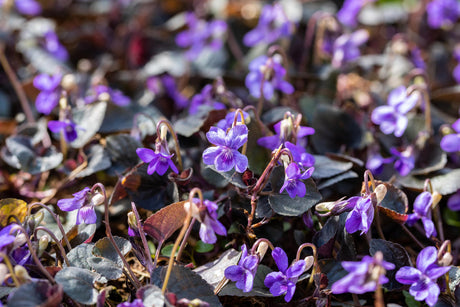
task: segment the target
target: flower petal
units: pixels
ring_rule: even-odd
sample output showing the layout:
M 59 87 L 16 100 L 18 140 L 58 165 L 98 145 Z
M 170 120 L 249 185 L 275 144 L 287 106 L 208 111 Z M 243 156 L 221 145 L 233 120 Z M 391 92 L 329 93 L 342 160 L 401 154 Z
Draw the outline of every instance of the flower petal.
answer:
M 222 129 L 215 127 L 211 127 L 211 128 L 206 134 L 206 136 L 209 142 L 215 145 L 221 146 L 225 146 L 226 144 L 225 140 L 226 138 L 226 134 Z
M 137 148 L 136 151 L 137 154 L 142 161 L 146 163 L 150 163 L 151 161 L 157 157 L 157 155 L 153 150 L 146 148 Z
M 235 167 L 236 171 L 240 173 L 242 173 L 247 169 L 248 165 L 248 159 L 246 156 L 235 150 L 232 152 L 234 153 Z
M 285 279 L 285 275 L 281 272 L 272 272 L 268 274 L 267 275 L 264 281 L 264 285 L 268 288 L 270 288 L 277 282 L 281 282 Z
M 286 273 L 286 271 L 289 265 L 288 260 L 288 258 L 285 252 L 282 248 L 278 247 L 276 247 L 271 253 L 274 260 L 278 267 L 281 272 Z
M 228 267 L 227 267 L 224 272 L 225 277 L 229 279 L 234 282 L 240 280 L 243 276 L 244 272 L 243 268 L 238 265 L 233 265 Z
M 296 278 L 300 276 L 305 270 L 306 265 L 305 260 L 299 260 L 297 261 L 289 267 L 286 273 L 287 278 Z
M 413 284 L 417 282 L 422 274 L 418 269 L 412 267 L 406 266 L 404 266 L 398 270 L 395 276 L 396 279 L 399 283 L 404 284 Z
M 414 212 L 418 213 L 421 216 L 427 216 L 427 214 L 430 209 L 432 201 L 432 197 L 431 193 L 427 192 L 422 192 L 422 193 L 418 195 L 414 202 Z
M 209 165 L 214 165 L 215 163 L 216 158 L 222 151 L 223 150 L 222 147 L 210 147 L 205 150 L 204 151 L 202 155 L 203 161 L 204 164 Z
M 416 261 L 416 265 L 419 270 L 424 273 L 428 267 L 437 261 L 437 250 L 434 246 L 430 246 L 425 248 L 424 248 L 419 254 Z
M 84 222 L 86 224 L 95 224 L 97 220 L 97 217 L 94 208 L 91 206 L 85 206 L 81 208 L 80 208 L 78 212 L 76 223 L 78 225 L 82 223 L 80 222 Z

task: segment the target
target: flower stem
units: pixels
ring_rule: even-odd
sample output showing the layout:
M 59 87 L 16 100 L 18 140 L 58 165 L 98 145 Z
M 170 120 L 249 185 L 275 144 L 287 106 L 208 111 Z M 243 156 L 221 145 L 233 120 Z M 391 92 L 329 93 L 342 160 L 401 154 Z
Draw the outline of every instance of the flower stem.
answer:
M 136 289 L 140 288 L 141 286 L 140 282 L 139 281 L 130 267 L 115 241 L 111 232 L 111 229 L 109 221 L 109 210 L 108 201 L 105 188 L 103 184 L 99 183 L 96 183 L 91 189 L 91 193 L 92 193 L 98 188 L 101 190 L 104 198 L 105 222 L 106 232 L 106 234 L 113 246 L 119 257 L 120 257 L 130 276 Z
M 372 191 L 375 192 L 376 187 L 374 178 L 371 171 L 370 170 L 366 170 L 364 174 L 364 180 L 365 184 L 366 194 L 370 194 L 369 185 L 369 178 L 372 186 Z
M 68 250 L 69 252 L 72 248 L 72 247 L 67 236 L 65 231 L 60 220 L 56 214 L 49 208 L 45 205 L 39 202 L 38 202 L 28 205 L 27 217 L 28 216 L 30 216 L 32 207 L 36 206 L 36 205 L 41 207 L 49 212 L 53 219 L 55 220 L 58 227 L 62 235 Z
M 253 245 L 251 249 L 251 254 L 256 254 L 257 249 L 262 242 L 266 243 L 270 248 L 272 250 L 274 250 L 274 247 L 272 243 L 268 239 L 264 238 L 259 238 Z
M 13 281 L 17 288 L 18 287 L 21 285 L 16 276 L 14 272 L 14 270 L 10 260 L 7 254 L 3 252 L 0 252 L 0 256 L 5 263 L 7 267 L 10 272 L 11 277 L 13 280 Z M 0 281 L 3 283 L 3 280 Z
M 424 248 L 426 247 L 412 234 L 412 233 L 404 224 L 400 224 L 403 229 L 414 241 L 419 247 L 423 249 Z
M 198 188 L 193 188 L 190 193 L 189 195 L 189 199 L 190 207 L 188 211 L 187 209 L 187 215 L 185 219 L 184 224 L 182 228 L 180 233 L 175 242 L 170 256 L 167 270 L 163 284 L 162 289 L 162 294 L 164 294 L 166 290 L 169 279 L 171 273 L 174 260 L 174 256 L 175 252 L 179 246 L 179 244 L 184 236 L 191 220 L 192 215 L 193 195 L 198 194 L 201 203 L 203 203 L 203 198 L 201 190 Z
M 131 202 L 132 210 L 134 213 L 136 218 L 137 224 L 137 226 L 139 230 L 139 234 L 141 238 L 144 249 L 145 255 L 146 253 L 147 269 L 150 275 L 153 270 L 153 266 L 151 254 L 148 245 L 143 228 L 141 224 L 141 222 L 140 217 L 135 204 L 133 203 L 135 202 Z
M 244 115 L 242 110 L 239 107 L 235 112 L 234 120 L 232 126 L 233 127 L 237 125 L 238 121 L 238 115 L 242 116 L 241 117 L 241 122 L 244 126 L 245 124 Z M 247 147 L 247 141 L 246 141 L 243 146 L 241 153 L 244 155 L 246 155 Z
M 168 120 L 164 119 L 163 119 L 158 122 L 157 127 L 157 137 L 161 142 L 161 134 L 160 130 L 161 126 L 165 125 L 173 138 L 175 143 L 175 147 L 177 159 L 179 166 L 179 171 L 182 172 L 183 168 L 181 155 L 180 150 L 180 148 L 177 135 L 174 130 L 171 124 Z
M 383 291 L 381 286 L 378 282 L 377 284 L 377 288 L 375 292 L 375 307 L 385 307 L 384 299 L 383 295 Z
M 0 44 L 0 63 L 4 69 L 17 95 L 22 108 L 26 116 L 27 121 L 30 123 L 34 123 L 35 119 L 23 88 L 15 73 L 14 72 L 7 59 L 4 52 L 4 44 Z
M 63 246 L 61 243 L 54 234 L 55 233 L 51 232 L 48 228 L 41 226 L 39 226 L 35 228 L 34 232 L 34 236 L 38 239 L 37 232 L 41 230 L 41 231 L 45 231 L 54 241 L 58 247 L 63 258 L 67 266 L 70 266 L 70 263 L 67 257 Z
M 311 243 L 305 243 L 300 246 L 299 247 L 297 252 L 295 261 L 299 261 L 301 254 L 302 250 L 306 247 L 310 247 L 313 251 L 313 254 L 314 262 L 312 270 L 307 286 L 307 291 L 308 291 L 313 283 L 314 276 L 316 272 L 317 268 L 317 249 L 315 245 Z
M 194 224 L 196 220 L 196 218 L 192 218 L 192 219 L 186 233 L 185 234 L 180 246 L 176 257 L 176 261 L 180 261 L 181 256 L 185 247 L 187 240 L 190 234 Z
M 260 97 L 259 97 L 257 106 L 256 110 L 257 110 L 256 115 L 259 119 L 261 115 L 262 114 L 264 101 L 264 97 L 263 88 L 264 90 L 265 77 L 261 79 L 260 93 Z

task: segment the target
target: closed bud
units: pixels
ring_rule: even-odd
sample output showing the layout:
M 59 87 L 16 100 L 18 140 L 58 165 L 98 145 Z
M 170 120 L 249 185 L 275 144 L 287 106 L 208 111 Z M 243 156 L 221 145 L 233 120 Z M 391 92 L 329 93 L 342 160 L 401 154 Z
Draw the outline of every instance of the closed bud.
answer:
M 432 193 L 432 207 L 435 208 L 442 198 L 442 195 L 436 191 Z
M 95 193 L 91 198 L 91 204 L 94 206 L 102 205 L 103 204 L 105 199 L 103 195 L 99 193 Z
M 21 285 L 29 282 L 32 280 L 26 269 L 22 266 L 20 265 L 16 265 L 14 268 L 14 273 Z
M 132 211 L 128 213 L 128 227 L 129 225 L 128 234 L 131 236 L 138 236 L 139 232 L 137 220 L 135 215 Z
M 2 285 L 8 273 L 8 268 L 5 263 L 0 263 L 0 282 Z
M 50 240 L 48 235 L 43 235 L 39 240 L 37 253 L 39 257 L 41 256 L 48 246 Z
M 267 251 L 269 247 L 268 243 L 261 241 L 257 247 L 256 255 L 257 254 L 259 255 L 259 260 L 263 259 L 263 258 Z

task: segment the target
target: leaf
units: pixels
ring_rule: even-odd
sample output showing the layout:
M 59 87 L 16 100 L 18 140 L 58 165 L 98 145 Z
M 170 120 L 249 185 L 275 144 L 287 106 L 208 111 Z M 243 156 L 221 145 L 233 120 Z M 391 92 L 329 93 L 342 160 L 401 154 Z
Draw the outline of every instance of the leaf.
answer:
M 199 240 L 196 245 L 195 247 L 195 251 L 199 253 L 206 253 L 212 251 L 214 248 L 214 244 L 209 244 L 202 242 L 204 241 Z
M 226 268 L 232 265 L 236 265 L 238 262 L 241 254 L 242 253 L 234 249 L 229 249 L 222 254 L 219 258 L 213 261 L 199 267 L 193 270 L 194 272 L 198 274 L 209 284 L 215 289 L 221 281 L 224 276 L 224 272 Z
M 82 178 L 90 175 L 102 170 L 104 170 L 110 167 L 112 163 L 105 149 L 100 144 L 96 144 L 91 146 L 86 154 L 88 159 L 88 164 L 86 168 L 79 172 L 76 176 L 78 178 Z
M 408 307 L 419 307 L 421 306 L 421 302 L 417 301 L 409 292 L 404 290 L 403 293 L 403 294 L 405 298 L 405 302 Z
M 442 195 L 446 195 L 454 193 L 460 188 L 460 180 L 457 179 L 460 178 L 460 169 L 444 169 L 442 174 L 436 175 L 430 178 L 434 191 L 436 191 Z M 404 187 L 417 190 L 418 191 L 422 191 L 425 183 L 426 177 L 418 178 L 414 176 L 406 176 L 408 177 L 399 178 L 398 180 Z
M 143 147 L 141 143 L 129 135 L 125 134 L 117 134 L 106 137 L 106 149 L 110 158 L 112 162 L 112 171 L 120 173 L 124 172 L 126 169 L 131 168 L 137 165 L 140 161 L 135 149 Z
M 226 186 L 230 183 L 239 188 L 243 189 L 247 189 L 248 187 L 243 181 L 240 173 L 236 172 L 235 170 L 231 170 L 227 172 L 220 172 L 216 170 L 214 165 L 206 165 L 202 164 L 201 173 L 204 179 L 218 188 L 222 188 Z
M 93 250 L 93 255 L 103 257 L 108 259 L 122 266 L 123 262 L 119 255 L 117 253 L 113 245 L 110 241 L 108 237 L 104 237 L 95 243 Z M 119 249 L 124 256 L 131 251 L 132 247 L 131 243 L 126 239 L 117 236 L 113 236 L 114 240 Z
M 342 146 L 345 145 L 349 148 L 357 148 L 360 146 L 363 133 L 360 126 L 356 122 L 353 117 L 344 111 L 338 108 L 326 105 L 319 105 L 313 117 L 312 126 L 315 130 L 315 134 L 311 136 L 312 143 L 317 152 L 323 154 L 329 152 L 339 152 Z
M 33 175 L 41 173 L 55 168 L 60 165 L 63 159 L 62 153 L 56 151 L 56 147 L 52 146 L 45 148 L 36 149 L 42 153 L 40 155 L 36 154 L 36 150 L 32 143 L 32 138 L 24 136 L 11 136 L 6 139 L 6 146 L 2 148 L 1 155 L 4 161 L 11 166 L 20 169 Z
M 460 284 L 460 268 L 456 266 L 452 266 L 448 273 L 449 275 L 449 287 L 452 293 L 454 293 Z
M 345 180 L 348 179 L 354 178 L 358 178 L 359 177 L 358 174 L 353 171 L 348 171 L 344 173 L 343 173 L 326 180 L 320 182 L 318 186 L 317 185 L 318 190 L 328 187 Z M 315 170 L 316 172 L 316 167 Z
M 248 125 L 248 140 L 255 140 L 247 142 L 247 148 L 246 155 L 248 159 L 250 169 L 257 174 L 262 174 L 266 166 L 266 161 L 270 161 L 270 154 L 268 150 L 258 145 L 256 140 L 264 136 L 262 133 L 260 125 L 254 117 L 252 116 Z
M 319 155 L 314 155 L 315 161 L 315 170 L 312 175 L 313 178 L 316 179 L 330 178 L 337 175 L 345 172 L 349 170 L 353 167 L 353 162 L 347 162 L 337 161 L 333 160 L 328 157 Z
M 167 240 L 173 233 L 183 225 L 187 214 L 184 208 L 184 204 L 189 201 L 180 201 L 167 206 L 152 215 L 145 220 L 143 228 L 146 233 L 151 236 L 159 242 L 163 242 Z
M 98 292 L 93 286 L 94 282 L 98 279 L 99 274 L 88 271 L 90 270 L 73 267 L 67 267 L 58 272 L 55 277 L 56 282 L 62 286 L 64 292 L 77 302 L 84 304 L 90 305 L 96 303 L 97 299 Z
M 67 257 L 69 261 L 70 266 L 72 266 L 85 269 L 90 269 L 92 268 L 89 262 L 88 261 L 89 258 L 93 256 L 92 251 L 94 247 L 93 243 L 89 244 L 83 243 L 79 245 L 74 247 L 67 253 Z M 65 263 L 64 266 L 65 268 Z
M 175 122 L 173 127 L 177 134 L 187 137 L 189 137 L 199 131 L 208 132 L 212 125 L 225 117 L 227 110 L 217 110 L 210 108 L 200 108 L 198 113 L 180 119 Z
M 340 261 L 332 260 L 321 260 L 323 261 L 319 261 L 320 268 L 322 273 L 326 274 L 328 281 L 328 283 L 327 288 L 330 289 L 332 285 L 333 284 L 348 274 L 348 273 L 343 267 Z
M 91 267 L 91 268 L 101 275 L 109 280 L 115 280 L 119 278 L 123 275 L 123 265 L 119 265 L 116 263 L 108 259 L 100 257 L 90 257 L 86 260 Z
M 388 290 L 392 290 L 401 288 L 402 286 L 395 278 L 396 273 L 401 267 L 406 266 L 412 266 L 410 258 L 406 250 L 400 244 L 380 239 L 371 239 L 369 251 L 373 257 L 377 251 L 381 251 L 383 255 L 384 260 L 391 263 L 395 264 L 395 269 L 386 272 L 389 282 L 384 285 Z
M 377 186 L 376 188 L 376 192 L 379 212 L 381 212 L 393 220 L 399 223 L 404 224 L 408 217 L 407 215 L 408 207 L 408 200 L 406 194 L 392 184 L 385 182 L 376 181 Z
M 62 287 L 58 284 L 53 286 L 46 280 L 40 280 L 24 284 L 17 288 L 9 295 L 8 300 L 8 306 L 13 307 L 36 307 L 34 306 L 50 307 L 59 306 L 63 298 L 63 291 Z
M 164 117 L 157 108 L 152 105 L 144 106 L 132 103 L 128 106 L 121 107 L 114 104 L 110 104 L 107 106 L 106 113 L 104 120 L 98 132 L 105 134 L 124 131 L 124 132 L 129 130 L 133 128 L 134 120 L 137 114 L 142 114 L 142 117 L 148 116 L 156 122 L 157 122 Z
M 178 300 L 185 298 L 191 300 L 197 298 L 207 303 L 211 306 L 222 306 L 218 298 L 214 294 L 211 286 L 203 279 L 198 274 L 183 266 L 173 265 L 167 288 L 167 291 L 175 294 Z M 152 271 L 151 278 L 151 282 L 158 287 L 162 287 L 167 268 L 168 267 L 158 267 Z
M 1 228 L 5 227 L 9 224 L 8 219 L 9 216 L 16 216 L 20 222 L 23 222 L 27 212 L 27 203 L 22 200 L 13 198 L 0 199 L 0 226 Z
M 107 102 L 96 102 L 78 109 L 74 109 L 72 115 L 74 120 L 77 125 L 77 139 L 70 143 L 70 146 L 74 148 L 80 148 L 84 146 L 98 131 L 101 126 L 104 119 L 107 106 Z M 82 129 L 78 129 L 79 125 Z
M 234 282 L 229 283 L 219 292 L 219 296 L 228 296 L 251 297 L 255 296 L 262 297 L 273 297 L 268 288 L 264 284 L 265 277 L 273 271 L 270 268 L 264 265 L 259 265 L 255 276 L 252 290 L 249 292 L 244 292 L 240 289 L 236 288 L 236 283 Z
M 165 299 L 160 288 L 158 286 L 152 285 L 146 285 L 146 286 L 139 288 L 137 292 L 136 291 L 136 296 L 137 298 L 142 300 L 143 302 L 143 306 L 146 307 L 153 307 L 158 306 L 163 307 L 165 303 Z
M 411 172 L 412 175 L 425 175 L 429 173 L 443 169 L 447 162 L 447 154 L 440 148 L 439 143 L 435 143 L 431 138 L 425 145 L 425 147 L 421 150 L 415 164 L 415 168 Z

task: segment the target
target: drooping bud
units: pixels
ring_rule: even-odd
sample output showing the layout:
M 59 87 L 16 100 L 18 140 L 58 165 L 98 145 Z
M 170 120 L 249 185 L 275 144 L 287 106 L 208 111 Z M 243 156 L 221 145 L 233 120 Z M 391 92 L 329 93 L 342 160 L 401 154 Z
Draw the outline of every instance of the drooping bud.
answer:
M 39 240 L 37 253 L 38 257 L 42 257 L 41 256 L 48 246 L 50 239 L 48 235 L 42 235 Z
M 128 227 L 129 225 L 128 231 L 128 235 L 133 236 L 138 236 L 139 234 L 138 222 L 134 213 L 131 211 L 132 212 L 128 212 Z
M 20 265 L 16 265 L 14 268 L 14 273 L 21 285 L 29 282 L 33 280 L 32 279 L 25 268 L 24 267 Z
M 104 204 L 105 199 L 103 195 L 100 193 L 94 193 L 91 198 L 90 201 L 90 202 L 92 206 L 96 206 Z

